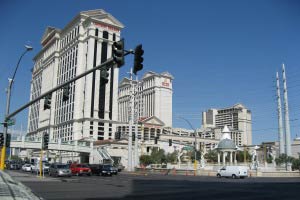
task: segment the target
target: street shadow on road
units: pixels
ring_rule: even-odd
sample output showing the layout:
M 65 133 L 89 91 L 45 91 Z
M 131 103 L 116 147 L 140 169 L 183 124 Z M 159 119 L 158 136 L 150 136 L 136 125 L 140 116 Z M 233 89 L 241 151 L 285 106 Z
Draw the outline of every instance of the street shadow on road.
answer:
M 163 200 L 204 199 L 242 199 L 270 199 L 274 200 L 279 199 L 297 199 L 300 188 L 299 183 L 280 183 L 276 182 L 272 183 L 260 182 L 243 182 L 238 180 L 221 182 L 220 181 L 212 182 L 189 181 L 185 180 L 133 180 L 130 194 L 120 198 L 87 198 L 84 200 L 94 200 L 98 199 L 115 200 L 122 200 L 137 199 L 148 200 L 152 199 L 159 200 Z M 116 189 L 113 193 L 117 193 L 119 191 Z

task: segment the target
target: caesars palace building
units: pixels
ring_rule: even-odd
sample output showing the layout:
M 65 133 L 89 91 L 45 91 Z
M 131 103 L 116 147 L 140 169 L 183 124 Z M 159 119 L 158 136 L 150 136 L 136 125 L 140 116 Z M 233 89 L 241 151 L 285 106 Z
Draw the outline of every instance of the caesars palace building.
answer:
M 128 130 L 130 89 L 130 80 L 125 78 L 119 83 L 119 68 L 115 65 L 109 71 L 109 81 L 105 85 L 101 80 L 100 75 L 100 71 L 98 70 L 70 84 L 69 97 L 68 101 L 63 101 L 63 90 L 59 89 L 51 94 L 51 104 L 50 109 L 44 109 L 44 99 L 30 106 L 28 120 L 28 132 L 27 137 L 34 139 L 40 137 L 45 132 L 50 133 L 50 140 L 54 142 L 62 141 L 63 142 L 86 139 L 100 140 L 115 139 L 115 134 L 121 130 Z M 34 58 L 34 66 L 32 71 L 31 90 L 31 100 L 61 84 L 104 62 L 112 56 L 112 45 L 114 41 L 119 41 L 121 29 L 125 26 L 108 13 L 101 9 L 81 12 L 70 22 L 62 29 L 51 27 L 46 28 L 45 32 L 41 39 L 42 49 Z M 133 84 L 138 86 L 136 96 L 136 107 L 138 119 L 152 132 L 160 132 L 163 126 L 172 127 L 172 75 L 166 72 L 159 74 L 152 72 L 147 72 L 139 82 L 133 81 Z M 144 137 L 150 139 L 150 133 L 148 134 L 143 131 Z M 155 133 L 152 133 L 151 137 L 152 139 Z
M 34 65 L 32 73 L 31 88 L 31 100 L 59 85 L 106 61 L 112 54 L 112 45 L 114 41 L 119 41 L 121 29 L 125 26 L 111 15 L 103 10 L 94 10 L 81 12 L 70 22 L 62 29 L 51 27 L 46 28 L 41 40 L 42 49 L 34 58 Z M 63 142 L 88 138 L 96 140 L 113 139 L 118 121 L 118 85 L 119 69 L 115 64 L 109 71 L 109 80 L 107 84 L 104 84 L 100 77 L 100 71 L 98 70 L 74 82 L 70 85 L 69 98 L 66 102 L 62 100 L 62 90 L 58 90 L 51 95 L 51 108 L 44 110 L 44 99 L 32 105 L 29 110 L 28 123 L 28 132 L 27 137 L 32 138 L 41 137 L 42 133 L 46 132 L 50 133 L 50 141 L 57 142 L 59 138 Z

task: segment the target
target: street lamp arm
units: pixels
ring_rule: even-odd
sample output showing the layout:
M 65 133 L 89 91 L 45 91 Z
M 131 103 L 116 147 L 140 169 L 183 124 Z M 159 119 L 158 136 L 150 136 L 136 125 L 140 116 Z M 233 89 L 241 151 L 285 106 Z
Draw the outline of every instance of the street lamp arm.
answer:
M 27 52 L 32 50 L 33 48 L 29 46 L 25 45 L 26 49 L 22 54 L 19 59 L 16 66 L 12 79 L 12 82 L 13 82 L 14 79 L 18 68 L 21 60 L 22 60 L 23 57 Z M 11 82 L 10 86 L 11 88 L 12 84 Z
M 191 128 L 195 131 L 195 130 L 191 123 L 186 119 L 180 116 L 177 117 L 187 122 Z

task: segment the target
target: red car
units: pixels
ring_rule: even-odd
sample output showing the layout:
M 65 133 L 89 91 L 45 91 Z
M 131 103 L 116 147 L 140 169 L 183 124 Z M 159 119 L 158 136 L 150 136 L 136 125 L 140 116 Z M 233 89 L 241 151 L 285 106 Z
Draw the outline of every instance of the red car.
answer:
M 70 167 L 71 171 L 73 175 L 77 175 L 77 176 L 85 174 L 89 176 L 91 175 L 91 170 L 88 165 L 84 164 L 71 164 Z

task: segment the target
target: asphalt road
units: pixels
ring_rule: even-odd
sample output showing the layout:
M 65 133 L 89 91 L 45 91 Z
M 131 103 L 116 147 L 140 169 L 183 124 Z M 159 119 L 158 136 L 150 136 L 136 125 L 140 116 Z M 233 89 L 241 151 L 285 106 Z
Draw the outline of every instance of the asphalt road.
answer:
M 160 200 L 207 199 L 256 199 L 278 199 L 282 200 L 291 199 L 298 199 L 300 195 L 300 178 L 258 178 L 232 179 L 200 176 L 196 177 L 192 176 L 182 176 L 147 174 L 149 175 L 121 173 L 115 176 L 109 177 L 94 176 L 88 177 L 87 176 L 66 178 L 58 178 L 46 177 L 42 179 L 28 173 L 13 171 L 6 171 L 13 177 L 32 189 L 34 193 L 48 200 L 54 199 L 77 200 L 81 199 L 90 200 L 96 200 L 139 199 L 147 200 L 150 199 Z

